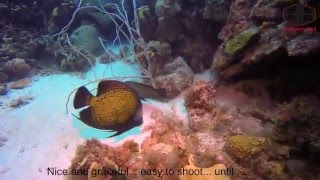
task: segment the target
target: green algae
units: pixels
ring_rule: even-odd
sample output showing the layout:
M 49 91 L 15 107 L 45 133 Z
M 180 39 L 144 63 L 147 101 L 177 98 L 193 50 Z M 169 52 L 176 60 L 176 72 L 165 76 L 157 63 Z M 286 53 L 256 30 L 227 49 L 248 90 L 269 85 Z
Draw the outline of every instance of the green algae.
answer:
M 245 48 L 253 38 L 257 36 L 259 33 L 258 29 L 254 28 L 251 28 L 242 32 L 234 38 L 230 40 L 227 42 L 224 50 L 226 53 L 233 54 L 238 52 Z

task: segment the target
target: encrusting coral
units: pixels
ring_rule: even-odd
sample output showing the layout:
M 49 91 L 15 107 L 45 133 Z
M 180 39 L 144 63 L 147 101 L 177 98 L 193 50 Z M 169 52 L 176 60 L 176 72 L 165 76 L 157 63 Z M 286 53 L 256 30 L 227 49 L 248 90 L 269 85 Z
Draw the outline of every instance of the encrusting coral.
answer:
M 253 39 L 259 34 L 259 30 L 255 28 L 251 28 L 251 29 L 246 30 L 242 32 L 238 35 L 232 39 L 227 42 L 226 44 L 225 51 L 226 53 L 233 54 L 238 52 L 245 48 L 250 42 Z
M 239 159 L 244 160 L 249 158 L 257 153 L 261 152 L 264 148 L 265 144 L 265 139 L 260 137 L 250 137 L 242 135 L 237 135 L 229 137 L 226 143 L 226 148 L 227 152 L 234 156 L 235 158 Z

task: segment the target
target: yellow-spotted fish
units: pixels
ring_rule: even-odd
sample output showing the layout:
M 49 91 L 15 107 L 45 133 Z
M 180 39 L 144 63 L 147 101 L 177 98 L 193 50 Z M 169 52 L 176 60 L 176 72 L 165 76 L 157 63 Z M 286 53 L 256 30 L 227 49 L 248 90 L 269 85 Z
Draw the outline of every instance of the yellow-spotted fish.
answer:
M 142 114 L 142 106 L 141 99 L 148 98 L 165 96 L 165 90 L 155 90 L 150 86 L 134 82 L 124 82 L 113 80 L 105 80 L 98 83 L 97 96 L 93 96 L 86 87 L 82 86 L 78 89 L 75 95 L 74 102 L 74 108 L 77 109 L 81 108 L 86 107 L 86 108 L 80 111 L 80 120 L 86 124 L 97 129 L 117 131 L 118 132 L 110 137 L 115 136 L 121 134 L 126 131 L 134 127 L 141 125 L 143 121 Z

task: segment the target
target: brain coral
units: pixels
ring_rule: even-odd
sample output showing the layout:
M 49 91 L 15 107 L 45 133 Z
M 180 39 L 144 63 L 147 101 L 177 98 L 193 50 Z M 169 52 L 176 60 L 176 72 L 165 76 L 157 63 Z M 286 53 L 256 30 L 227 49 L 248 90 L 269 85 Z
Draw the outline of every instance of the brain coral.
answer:
M 228 139 L 225 146 L 228 153 L 234 157 L 239 159 L 243 159 L 262 151 L 264 147 L 265 143 L 265 139 L 260 137 L 250 137 L 243 135 L 236 135 L 228 138 Z
M 71 44 L 73 44 L 76 48 L 81 49 L 88 51 L 95 56 L 97 56 L 101 55 L 104 51 L 104 49 L 102 47 L 98 38 L 101 36 L 97 29 L 93 26 L 89 25 L 82 25 L 72 32 L 70 39 L 71 40 Z

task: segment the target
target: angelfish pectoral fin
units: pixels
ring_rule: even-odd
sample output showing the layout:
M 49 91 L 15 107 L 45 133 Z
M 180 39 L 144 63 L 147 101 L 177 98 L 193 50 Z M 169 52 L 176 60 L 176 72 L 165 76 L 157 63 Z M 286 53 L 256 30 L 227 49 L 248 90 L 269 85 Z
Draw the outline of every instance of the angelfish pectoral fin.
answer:
M 116 132 L 116 133 L 108 137 L 109 138 L 120 135 L 121 134 L 123 133 L 119 131 Z
M 146 102 L 151 103 L 151 102 L 143 98 L 140 98 L 141 100 Z

